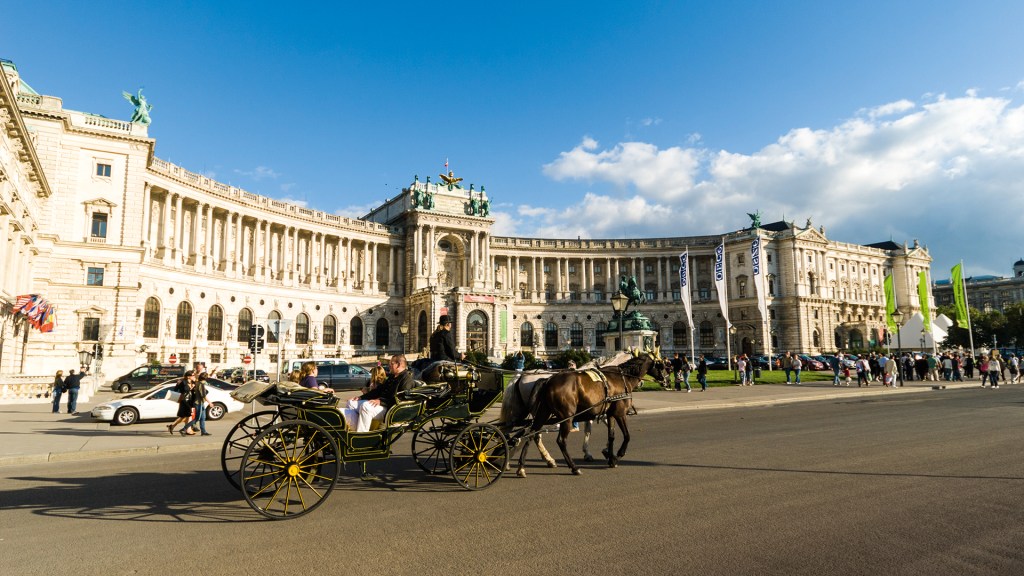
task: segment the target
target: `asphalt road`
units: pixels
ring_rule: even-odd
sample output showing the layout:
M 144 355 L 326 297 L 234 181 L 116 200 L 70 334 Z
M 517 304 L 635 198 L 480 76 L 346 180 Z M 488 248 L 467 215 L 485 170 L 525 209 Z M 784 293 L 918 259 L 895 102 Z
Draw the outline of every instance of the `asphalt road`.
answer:
M 528 479 L 507 476 L 486 491 L 464 492 L 449 478 L 423 476 L 401 443 L 393 459 L 375 466 L 383 481 L 368 483 L 355 479 L 355 465 L 323 506 L 306 517 L 284 522 L 263 521 L 222 478 L 217 456 L 208 453 L 0 468 L 0 556 L 5 574 L 249 574 L 457 575 L 468 574 L 923 574 L 1024 574 L 1024 462 L 1020 457 L 1024 387 L 998 390 L 965 389 L 910 396 L 633 417 L 631 449 L 618 470 L 588 463 L 581 476 L 572 478 L 564 466 L 551 470 L 541 466 L 533 450 Z M 569 445 L 578 453 L 579 434 L 572 434 Z

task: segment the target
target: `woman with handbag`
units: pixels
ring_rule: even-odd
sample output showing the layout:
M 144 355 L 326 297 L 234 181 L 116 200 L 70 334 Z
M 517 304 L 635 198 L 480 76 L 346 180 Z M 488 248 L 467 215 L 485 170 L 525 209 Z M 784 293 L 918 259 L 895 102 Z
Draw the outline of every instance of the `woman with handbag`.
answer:
M 189 370 L 177 387 L 173 390 L 179 394 L 178 401 L 177 419 L 171 424 L 167 426 L 168 432 L 173 435 L 175 425 L 188 422 L 191 416 L 195 401 L 194 389 L 196 380 L 196 376 L 194 370 Z M 194 435 L 187 425 L 178 432 L 182 435 Z

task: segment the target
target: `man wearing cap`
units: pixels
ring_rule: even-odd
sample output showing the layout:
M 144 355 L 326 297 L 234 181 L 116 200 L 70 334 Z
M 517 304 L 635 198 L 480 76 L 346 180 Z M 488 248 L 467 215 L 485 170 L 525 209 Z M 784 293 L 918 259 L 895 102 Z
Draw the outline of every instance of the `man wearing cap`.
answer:
M 429 341 L 430 351 L 430 357 L 431 361 L 446 360 L 454 362 L 465 355 L 461 355 L 458 359 L 455 349 L 454 337 L 451 331 L 452 323 L 449 315 L 441 315 L 439 319 L 437 327 L 431 336 Z

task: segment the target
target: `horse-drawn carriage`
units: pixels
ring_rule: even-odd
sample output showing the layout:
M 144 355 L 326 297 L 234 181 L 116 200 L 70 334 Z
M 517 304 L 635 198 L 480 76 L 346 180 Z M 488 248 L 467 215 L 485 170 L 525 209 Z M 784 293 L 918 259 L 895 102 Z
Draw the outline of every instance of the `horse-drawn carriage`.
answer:
M 378 426 L 364 433 L 351 430 L 334 395 L 294 385 L 249 382 L 232 393 L 242 402 L 257 402 L 274 409 L 254 413 L 235 424 L 225 440 L 221 454 L 222 468 L 229 482 L 242 492 L 249 506 L 269 519 L 284 519 L 304 515 L 322 504 L 334 489 L 344 464 L 357 462 L 365 475 L 365 462 L 390 458 L 394 443 L 407 432 L 413 432 L 412 455 L 419 468 L 430 474 L 449 474 L 461 487 L 472 490 L 486 489 L 502 477 L 510 458 L 510 450 L 523 440 L 538 436 L 545 424 L 561 424 L 559 445 L 574 474 L 578 472 L 563 443 L 572 418 L 591 418 L 601 412 L 609 416 L 609 442 L 605 453 L 611 466 L 624 455 L 629 436 L 623 420 L 631 391 L 646 373 L 661 379 L 660 363 L 645 355 L 626 370 L 626 366 L 595 370 L 600 376 L 589 375 L 583 370 L 553 374 L 524 408 L 537 418 L 527 421 L 525 412 L 500 422 L 479 422 L 482 415 L 504 394 L 503 371 L 446 362 L 433 363 L 420 374 L 425 383 L 405 392 L 403 399 L 388 409 Z M 612 454 L 611 422 L 614 417 L 625 436 L 618 454 Z M 587 393 L 577 396 L 567 391 L 578 388 Z M 520 456 L 520 471 L 526 450 Z

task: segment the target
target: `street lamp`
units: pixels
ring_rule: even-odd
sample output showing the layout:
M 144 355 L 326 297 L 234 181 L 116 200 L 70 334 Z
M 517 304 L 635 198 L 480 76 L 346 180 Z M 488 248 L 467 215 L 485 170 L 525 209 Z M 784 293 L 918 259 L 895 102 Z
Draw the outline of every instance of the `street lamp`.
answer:
M 730 325 L 728 329 L 729 334 L 727 342 L 727 365 L 732 364 L 731 345 L 737 332 L 737 327 L 734 325 Z M 734 366 L 734 384 L 739 380 L 738 367 L 738 361 Z
M 901 335 L 902 321 L 904 317 L 904 313 L 897 308 L 891 314 L 892 319 L 897 327 L 897 347 L 896 364 L 900 387 L 903 387 L 904 383 L 901 364 L 902 360 L 901 341 Z M 890 361 L 894 361 L 891 358 Z
M 404 322 L 400 325 L 399 329 L 402 336 L 402 351 L 404 355 L 406 348 L 406 337 L 408 333 L 409 329 L 408 323 Z
M 618 318 L 619 340 L 619 349 L 622 349 L 623 329 L 623 312 L 627 307 L 630 299 L 620 291 L 616 295 L 611 298 L 612 307 Z
M 78 352 L 79 359 L 81 367 L 91 368 L 92 357 L 93 355 L 91 352 L 84 350 Z

